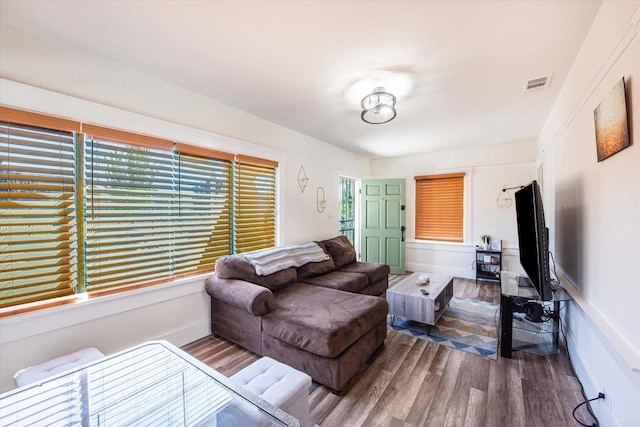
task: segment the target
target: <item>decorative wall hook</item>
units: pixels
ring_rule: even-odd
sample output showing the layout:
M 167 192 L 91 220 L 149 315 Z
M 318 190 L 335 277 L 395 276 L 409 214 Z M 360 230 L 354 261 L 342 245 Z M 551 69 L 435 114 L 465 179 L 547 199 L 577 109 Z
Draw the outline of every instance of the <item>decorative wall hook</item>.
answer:
M 324 212 L 326 206 L 325 191 L 323 187 L 318 187 L 316 193 L 316 207 L 318 212 L 320 213 Z
M 496 200 L 498 207 L 505 209 L 509 208 L 513 204 L 513 200 L 508 190 L 519 189 L 523 188 L 524 186 L 507 187 L 503 186 L 502 190 L 500 191 Z

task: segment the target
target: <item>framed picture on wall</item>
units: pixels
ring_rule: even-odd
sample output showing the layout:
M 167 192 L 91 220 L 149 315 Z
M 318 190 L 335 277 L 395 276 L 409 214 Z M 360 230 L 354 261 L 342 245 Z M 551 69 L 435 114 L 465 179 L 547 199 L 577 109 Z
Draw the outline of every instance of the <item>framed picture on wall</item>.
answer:
M 502 240 L 500 239 L 493 239 L 493 237 L 490 241 L 490 250 L 499 251 L 503 250 L 502 249 Z
M 625 148 L 630 147 L 630 141 L 627 117 L 625 86 L 624 78 L 622 78 L 594 110 L 594 116 L 596 136 L 597 160 L 600 162 Z

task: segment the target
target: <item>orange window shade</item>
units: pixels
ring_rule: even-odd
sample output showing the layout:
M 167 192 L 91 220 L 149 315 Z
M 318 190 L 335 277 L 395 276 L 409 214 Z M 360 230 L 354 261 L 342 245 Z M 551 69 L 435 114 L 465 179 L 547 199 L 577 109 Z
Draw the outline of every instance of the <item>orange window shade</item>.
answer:
M 249 156 L 243 155 L 237 155 L 237 161 L 242 163 L 260 165 L 273 168 L 278 168 L 278 162 L 276 161 L 269 160 L 256 157 Z
M 177 142 L 174 147 L 178 153 L 183 154 L 201 157 L 205 158 L 232 161 L 234 160 L 235 156 L 234 154 L 202 147 L 189 144 L 181 143 Z
M 416 239 L 455 242 L 463 242 L 464 187 L 464 173 L 455 173 L 453 174 L 446 174 L 419 176 L 415 176 L 416 188 L 416 222 L 415 229 Z
M 172 150 L 174 144 L 172 141 L 145 135 L 138 134 L 130 132 L 118 130 L 90 124 L 82 124 L 82 132 L 86 135 L 90 137 L 139 146 L 143 147 L 160 149 L 165 150 Z
M 52 129 L 69 132 L 80 132 L 80 122 L 70 120 L 21 110 L 0 106 L 0 121 L 29 126 L 33 126 L 43 128 Z
M 0 123 L 0 307 L 14 306 L 73 294 L 78 282 L 76 209 L 74 202 L 74 189 L 76 184 L 74 142 L 72 132 L 4 122 Z
M 276 201 L 276 169 L 271 166 L 261 165 L 254 162 L 248 163 L 238 161 L 234 163 L 233 194 L 233 241 L 235 253 L 242 253 L 271 247 L 275 245 Z

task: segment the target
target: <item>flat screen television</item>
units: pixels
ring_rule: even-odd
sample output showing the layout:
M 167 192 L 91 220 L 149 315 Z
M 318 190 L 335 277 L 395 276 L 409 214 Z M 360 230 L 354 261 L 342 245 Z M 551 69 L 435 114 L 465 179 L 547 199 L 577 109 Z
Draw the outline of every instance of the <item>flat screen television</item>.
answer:
M 534 181 L 520 189 L 515 194 L 520 262 L 532 284 L 537 290 L 541 300 L 548 301 L 552 299 L 552 286 L 550 274 L 548 231 L 545 222 L 542 199 L 538 182 Z

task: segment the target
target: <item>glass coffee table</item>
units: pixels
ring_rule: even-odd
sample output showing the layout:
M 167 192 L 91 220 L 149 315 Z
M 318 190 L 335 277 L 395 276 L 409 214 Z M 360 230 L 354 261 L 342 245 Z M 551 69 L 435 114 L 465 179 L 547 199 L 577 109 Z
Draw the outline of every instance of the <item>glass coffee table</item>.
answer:
M 231 382 L 228 378 L 166 341 L 152 341 L 131 348 L 80 367 L 0 395 L 0 426 L 52 425 L 57 426 L 283 426 L 299 426 L 299 422 L 290 415 Z

